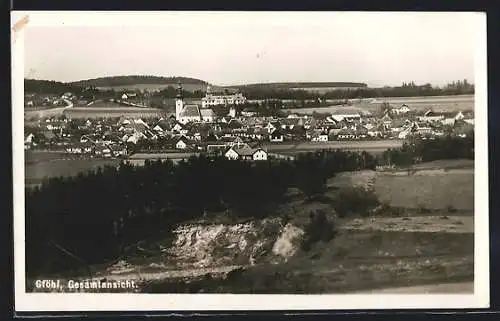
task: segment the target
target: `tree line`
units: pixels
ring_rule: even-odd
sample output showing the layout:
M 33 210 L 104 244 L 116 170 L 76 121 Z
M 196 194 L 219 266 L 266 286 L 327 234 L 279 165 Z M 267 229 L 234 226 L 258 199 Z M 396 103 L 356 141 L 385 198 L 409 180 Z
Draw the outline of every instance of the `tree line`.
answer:
M 83 261 L 87 264 L 100 263 L 118 258 L 128 246 L 148 238 L 169 235 L 175 224 L 224 212 L 237 218 L 262 218 L 276 214 L 276 207 L 285 200 L 287 189 L 297 187 L 309 198 L 325 190 L 327 179 L 342 171 L 375 168 L 375 157 L 365 152 L 322 151 L 300 155 L 293 161 L 269 161 L 253 162 L 228 160 L 219 156 L 206 156 L 192 157 L 175 165 L 171 162 L 147 161 L 145 166 L 133 166 L 123 162 L 117 167 L 109 166 L 75 176 L 50 178 L 37 187 L 26 190 L 26 252 L 28 273 L 33 274 L 61 271 L 81 266 Z
M 424 140 L 419 137 L 414 137 L 404 143 L 402 147 L 389 149 L 383 152 L 381 156 L 378 160 L 379 165 L 409 166 L 417 163 L 437 160 L 450 159 L 474 159 L 474 135 L 469 135 L 465 138 L 447 135 L 443 137 L 430 140 Z
M 433 96 L 457 95 L 464 94 L 474 94 L 474 86 L 464 81 L 458 81 L 447 85 L 441 88 L 432 86 L 431 84 L 417 85 L 413 83 L 408 84 L 404 83 L 402 86 L 394 87 L 370 88 L 366 87 L 343 89 L 340 88 L 335 90 L 316 92 L 303 89 L 290 90 L 288 89 L 277 89 L 262 87 L 243 89 L 243 94 L 249 99 L 263 99 L 267 98 L 280 99 L 311 100 L 309 99 L 331 99 L 338 100 L 368 98 L 389 97 Z
M 474 85 L 469 83 L 465 80 L 458 80 L 441 87 L 435 87 L 430 84 L 417 85 L 413 82 L 404 82 L 401 86 L 374 88 L 362 86 L 343 89 L 339 88 L 334 90 L 311 91 L 304 89 L 296 89 L 279 87 L 271 85 L 245 86 L 238 87 L 242 94 L 248 99 L 267 99 L 290 100 L 339 100 L 384 97 L 434 96 L 466 94 L 474 94 Z M 112 89 L 100 89 L 96 88 L 122 85 L 147 84 L 169 84 L 178 80 L 185 84 L 207 85 L 202 80 L 180 77 L 171 77 L 167 78 L 147 76 L 124 76 L 122 77 L 101 78 L 72 83 L 65 83 L 52 81 L 25 79 L 25 92 L 49 94 L 61 94 L 65 92 L 70 92 L 87 97 L 98 99 L 113 97 L 124 90 Z M 176 86 L 172 85 L 152 94 L 150 98 L 155 104 L 159 104 L 158 99 L 171 99 L 177 96 Z M 205 96 L 205 92 L 201 90 L 188 91 L 184 89 L 183 93 L 184 97 L 200 99 Z

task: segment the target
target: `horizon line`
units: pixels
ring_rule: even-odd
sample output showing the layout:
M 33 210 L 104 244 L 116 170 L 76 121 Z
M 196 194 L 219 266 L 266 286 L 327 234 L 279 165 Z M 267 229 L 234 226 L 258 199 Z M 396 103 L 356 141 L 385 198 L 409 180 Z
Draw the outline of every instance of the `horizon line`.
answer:
M 189 78 L 201 81 L 209 85 L 223 87 L 245 86 L 260 85 L 285 84 L 302 83 L 306 84 L 313 83 L 343 83 L 362 84 L 367 86 L 358 88 L 373 88 L 396 87 L 400 86 L 404 83 L 411 83 L 413 80 L 405 81 L 401 81 L 399 85 L 371 85 L 366 82 L 358 81 L 326 81 L 322 80 L 314 81 L 269 81 L 255 82 L 228 84 L 217 84 L 198 78 L 191 76 L 162 76 L 147 74 L 121 74 L 123 75 L 103 76 L 83 79 L 67 81 L 52 79 L 43 79 L 27 77 L 25 75 L 24 80 L 49 81 L 59 82 L 65 84 L 70 84 L 79 82 L 88 81 L 106 78 L 123 77 L 146 77 L 169 78 Z M 449 80 L 441 85 L 437 85 L 430 82 L 415 83 L 416 86 L 420 86 L 429 84 L 433 87 L 441 87 L 459 80 L 461 81 L 466 80 L 471 85 L 475 85 L 466 76 L 465 78 L 459 79 Z M 123 85 L 118 85 L 113 87 L 125 86 Z

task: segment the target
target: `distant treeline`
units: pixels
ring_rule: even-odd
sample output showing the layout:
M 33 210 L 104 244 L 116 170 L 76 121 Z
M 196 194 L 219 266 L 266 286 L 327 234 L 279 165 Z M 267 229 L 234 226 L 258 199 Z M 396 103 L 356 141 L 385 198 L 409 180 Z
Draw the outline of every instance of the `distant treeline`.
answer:
M 249 99 L 293 99 L 297 100 L 320 99 L 332 99 L 337 100 L 367 98 L 388 97 L 434 96 L 454 95 L 467 94 L 474 94 L 474 86 L 464 80 L 450 83 L 442 88 L 434 87 L 430 84 L 420 85 L 416 85 L 413 83 L 405 83 L 401 86 L 397 87 L 368 88 L 346 89 L 339 89 L 323 92 L 315 92 L 302 89 L 295 90 L 277 89 L 267 87 L 241 88 L 243 94 Z
M 366 152 L 327 151 L 301 155 L 294 161 L 275 161 L 249 162 L 228 160 L 223 157 L 195 157 L 175 165 L 170 162 L 148 162 L 141 168 L 122 163 L 118 168 L 112 167 L 99 168 L 96 172 L 83 173 L 71 178 L 53 178 L 46 181 L 38 188 L 26 190 L 26 252 L 28 273 L 37 274 L 71 269 L 85 262 L 89 264 L 113 260 L 126 253 L 126 247 L 139 241 L 153 237 L 166 237 L 171 232 L 174 225 L 189 220 L 225 211 L 237 217 L 250 217 L 261 218 L 275 214 L 276 207 L 283 199 L 288 187 L 295 186 L 302 190 L 308 198 L 324 191 L 328 178 L 341 171 L 375 168 L 375 158 Z
M 240 90 L 265 89 L 278 89 L 285 90 L 289 89 L 306 88 L 337 88 L 339 89 L 348 87 L 349 88 L 357 87 L 362 88 L 366 88 L 367 84 L 363 83 L 351 82 L 276 82 L 274 83 L 262 83 L 250 84 L 239 86 L 228 86 L 227 88 L 235 89 Z
M 71 92 L 75 94 L 80 94 L 84 88 L 70 84 L 54 81 L 43 80 L 25 79 L 24 82 L 24 90 L 26 93 L 49 94 L 61 95 L 67 92 Z
M 278 83 L 272 84 L 259 84 L 244 86 L 227 87 L 228 91 L 236 89 L 243 93 L 249 99 L 273 99 L 302 101 L 307 100 L 323 100 L 327 99 L 340 100 L 365 98 L 388 97 L 433 96 L 468 94 L 474 94 L 474 86 L 464 80 L 451 83 L 441 88 L 434 87 L 429 84 L 421 85 L 416 85 L 412 82 L 404 84 L 398 87 L 368 88 L 366 84 L 356 83 L 286 83 L 286 85 Z M 107 87 L 142 84 L 171 84 L 178 81 L 184 84 L 200 84 L 207 85 L 208 83 L 198 79 L 183 77 L 128 76 L 98 78 L 70 83 L 52 81 L 25 79 L 25 93 L 60 94 L 66 92 L 71 92 L 79 95 L 83 93 L 88 96 L 90 91 L 96 98 L 111 97 L 125 90 L 111 89 L 97 89 L 97 87 Z M 150 97 L 155 103 L 159 104 L 158 99 L 164 99 L 175 98 L 177 94 L 175 86 L 169 86 Z M 347 85 L 358 88 L 327 90 L 323 92 L 316 92 L 303 89 L 291 89 L 295 88 L 315 88 L 342 87 Z M 201 90 L 189 91 L 184 89 L 184 97 L 189 98 L 202 98 L 206 94 Z
M 85 87 L 103 87 L 122 86 L 126 86 L 140 84 L 170 84 L 180 82 L 184 84 L 197 84 L 204 85 L 209 84 L 203 80 L 187 77 L 162 77 L 146 75 L 143 76 L 139 75 L 130 75 L 126 76 L 121 76 L 103 77 L 85 80 L 78 81 L 69 83 L 76 86 Z

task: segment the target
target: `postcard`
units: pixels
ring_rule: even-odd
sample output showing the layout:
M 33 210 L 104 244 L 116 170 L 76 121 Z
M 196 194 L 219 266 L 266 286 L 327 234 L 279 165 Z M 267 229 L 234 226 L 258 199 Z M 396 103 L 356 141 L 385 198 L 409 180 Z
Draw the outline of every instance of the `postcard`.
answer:
M 145 311 L 420 309 L 478 308 L 489 306 L 486 13 L 473 12 L 28 12 L 16 11 L 12 13 L 12 45 L 15 280 L 15 310 L 19 312 L 54 311 Z

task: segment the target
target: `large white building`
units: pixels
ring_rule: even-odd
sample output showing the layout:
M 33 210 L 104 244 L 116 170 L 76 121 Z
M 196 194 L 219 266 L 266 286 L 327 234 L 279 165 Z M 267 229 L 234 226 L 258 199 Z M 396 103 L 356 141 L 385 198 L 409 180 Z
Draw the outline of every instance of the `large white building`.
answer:
M 241 93 L 237 93 L 233 94 L 225 95 L 216 94 L 212 93 L 210 86 L 207 86 L 207 91 L 205 96 L 202 100 L 202 108 L 205 108 L 209 106 L 226 105 L 236 105 L 243 104 L 248 100 Z

